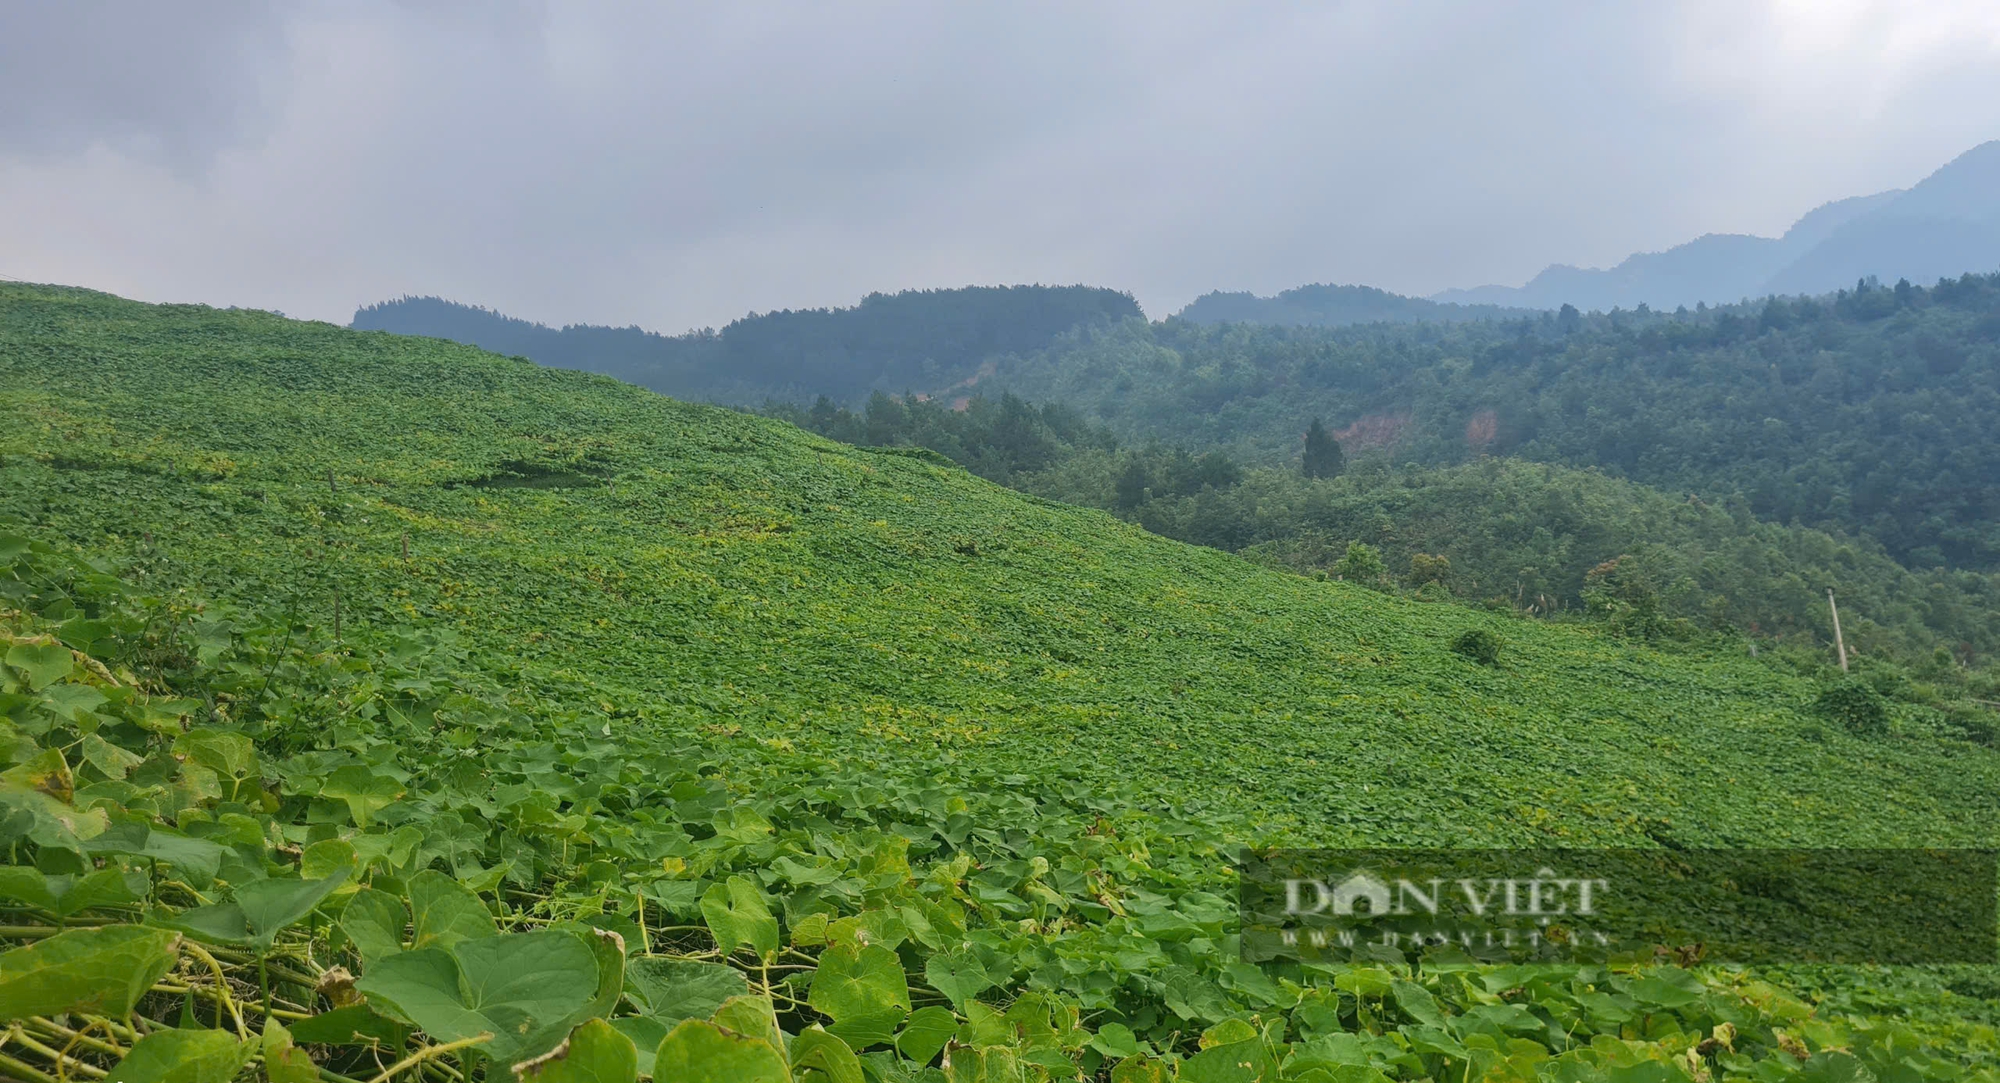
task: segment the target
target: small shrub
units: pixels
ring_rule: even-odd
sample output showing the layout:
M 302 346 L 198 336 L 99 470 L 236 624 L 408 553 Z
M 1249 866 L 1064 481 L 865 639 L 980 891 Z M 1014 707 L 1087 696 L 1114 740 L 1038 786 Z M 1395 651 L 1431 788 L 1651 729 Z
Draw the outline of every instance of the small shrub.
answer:
M 1380 586 L 1387 575 L 1387 570 L 1378 549 L 1358 541 L 1349 544 L 1345 553 L 1332 569 L 1334 576 L 1345 581 L 1373 587 Z
M 1418 587 L 1431 583 L 1441 583 L 1450 577 L 1450 562 L 1446 556 L 1418 553 L 1411 556 L 1408 580 L 1411 585 Z
M 1848 678 L 1830 686 L 1819 694 L 1815 706 L 1819 714 L 1857 734 L 1879 734 L 1887 731 L 1889 718 L 1887 703 L 1878 691 L 1863 681 Z
M 1498 664 L 1502 643 L 1499 635 L 1484 629 L 1470 629 L 1455 638 L 1451 645 L 1453 651 L 1478 664 L 1493 666 Z

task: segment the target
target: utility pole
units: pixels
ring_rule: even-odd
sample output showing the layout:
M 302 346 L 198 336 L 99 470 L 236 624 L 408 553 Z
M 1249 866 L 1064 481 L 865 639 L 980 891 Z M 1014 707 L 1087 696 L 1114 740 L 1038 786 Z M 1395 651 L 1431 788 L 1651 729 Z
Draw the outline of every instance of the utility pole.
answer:
M 1841 670 L 1846 674 L 1849 670 L 1848 659 L 1844 644 L 1838 612 L 1833 590 L 1830 586 L 1827 592 L 1836 642 L 1836 649 Z

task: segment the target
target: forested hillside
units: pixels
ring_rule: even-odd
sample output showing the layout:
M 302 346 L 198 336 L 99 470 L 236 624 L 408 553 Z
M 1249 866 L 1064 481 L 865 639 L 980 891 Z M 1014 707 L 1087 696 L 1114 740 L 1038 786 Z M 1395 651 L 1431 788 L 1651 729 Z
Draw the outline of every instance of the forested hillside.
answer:
M 433 297 L 403 298 L 358 309 L 352 327 L 450 339 L 551 366 L 601 373 L 678 397 L 699 401 L 753 403 L 769 398 L 805 401 L 822 394 L 853 402 L 873 391 L 940 390 L 976 383 L 987 358 L 1036 350 L 1073 328 L 1142 316 L 1129 294 L 1083 287 L 1014 286 L 873 293 L 852 308 L 785 311 L 748 315 L 720 329 L 667 336 L 638 329 L 577 325 L 556 329 Z
M 2000 1063 L 1991 967 L 1750 969 L 1698 965 L 1701 952 L 1527 968 L 1481 964 L 1451 951 L 1266 971 L 1238 959 L 1231 856 L 1246 844 L 1991 847 L 2000 758 L 1952 715 L 1798 656 L 1775 660 L 1698 638 L 1662 649 L 1622 629 L 1545 623 L 1280 573 L 1078 509 L 1006 491 L 928 455 L 858 450 L 786 425 L 445 343 L 189 306 L 147 306 L 81 290 L 0 285 L 0 821 L 10 841 L 0 885 L 0 1003 L 11 1023 L 0 1072 L 21 1079 L 422 1079 L 691 1080 L 743 1083 L 1548 1079 L 1575 1081 L 1970 1079 Z M 1069 423 L 1004 399 L 982 421 L 990 432 Z
M 1968 276 L 1931 287 L 1863 285 L 1825 297 L 1671 313 L 1639 311 L 1587 316 L 1571 311 L 1511 322 L 1296 328 L 1135 322 L 1075 333 L 1057 347 L 1001 365 L 992 383 L 1034 402 L 1060 402 L 1132 439 L 1222 450 L 1247 463 L 1294 465 L 1310 420 L 1322 417 L 1352 457 L 1438 466 L 1504 456 L 1599 470 L 1716 505 L 1739 499 L 1759 518 L 1873 538 L 1898 560 L 1915 567 L 2000 569 L 2000 378 L 2000 276 Z

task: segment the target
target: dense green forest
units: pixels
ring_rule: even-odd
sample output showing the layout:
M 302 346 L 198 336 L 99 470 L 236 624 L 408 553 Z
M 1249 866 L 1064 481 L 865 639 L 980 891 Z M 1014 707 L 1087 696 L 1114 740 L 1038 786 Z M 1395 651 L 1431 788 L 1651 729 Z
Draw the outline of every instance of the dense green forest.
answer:
M 1034 402 L 1059 402 L 1131 439 L 1220 449 L 1245 462 L 1287 467 L 1299 461 L 1301 435 L 1316 416 L 1332 428 L 1349 456 L 1437 466 L 1503 456 L 1597 470 L 1720 506 L 1741 499 L 1756 517 L 1871 538 L 1912 568 L 2000 569 L 2000 360 L 2000 274 L 1940 282 L 1934 287 L 1862 285 L 1834 295 L 1694 311 L 1563 313 L 1505 322 L 1314 328 L 1131 322 L 1074 333 L 1054 348 L 1002 363 L 992 383 Z
M 1267 970 L 1238 959 L 1231 859 L 1244 845 L 1991 846 L 2000 759 L 1959 712 L 1837 673 L 1823 654 L 1545 622 L 1288 574 L 1153 535 L 1101 513 L 1007 491 L 925 453 L 857 449 L 780 423 L 443 343 L 191 306 L 146 306 L 86 291 L 0 284 L 0 822 L 9 843 L 0 873 L 0 1074 L 28 1080 L 569 1080 L 737 1083 L 1353 1083 L 1550 1079 L 1573 1083 L 1985 1079 L 2000 1065 L 1994 969 L 1705 966 L 1691 945 L 1599 963 L 1499 965 L 1445 950 Z M 1078 450 L 1032 474 L 1116 452 L 1066 413 L 1003 398 L 959 415 L 1017 453 L 1045 430 Z M 1244 490 L 1222 457 L 1141 449 L 1141 503 Z
M 875 293 L 850 308 L 779 311 L 745 316 L 720 329 L 670 336 L 629 328 L 574 325 L 557 329 L 433 297 L 407 297 L 360 308 L 350 326 L 450 339 L 553 366 L 602 373 L 681 398 L 700 401 L 757 402 L 769 396 L 806 401 L 821 393 L 852 402 L 874 390 L 916 387 L 941 390 L 976 383 L 987 358 L 1036 350 L 1073 328 L 1142 317 L 1130 294 L 1084 287 L 1011 286 Z

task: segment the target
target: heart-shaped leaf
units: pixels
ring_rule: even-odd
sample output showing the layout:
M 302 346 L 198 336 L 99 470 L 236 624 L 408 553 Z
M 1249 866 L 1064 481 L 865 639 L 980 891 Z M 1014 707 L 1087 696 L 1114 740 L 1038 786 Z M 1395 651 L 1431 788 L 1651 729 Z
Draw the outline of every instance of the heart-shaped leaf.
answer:
M 360 867 L 367 868 L 380 864 L 390 871 L 407 868 L 413 860 L 416 849 L 423 840 L 423 832 L 413 825 L 405 825 L 390 833 L 375 833 L 355 835 L 348 840 L 354 846 Z
M 790 1055 L 796 1083 L 866 1083 L 859 1059 L 845 1041 L 815 1025 L 806 1029 L 791 1040 Z
M 699 1020 L 687 1020 L 678 1025 L 661 1043 L 655 1054 L 653 1079 L 681 1083 L 792 1083 L 789 1068 L 783 1054 L 768 1041 L 723 1030 L 714 1024 Z
M 638 1075 L 637 1050 L 633 1040 L 600 1019 L 592 1019 L 577 1027 L 563 1044 L 546 1054 L 513 1067 L 519 1083 L 634 1083 Z
M 113 867 L 98 870 L 82 875 L 47 875 L 35 868 L 23 866 L 0 866 L 0 896 L 26 902 L 64 918 L 95 907 L 120 905 L 134 902 L 141 898 L 146 887 L 144 875 Z
M 1111 1083 L 1172 1083 L 1172 1069 L 1166 1062 L 1142 1055 L 1134 1055 L 1119 1061 L 1114 1067 L 1111 1074 Z
M 236 903 L 243 909 L 251 932 L 257 943 L 267 949 L 279 931 L 301 920 L 333 891 L 346 881 L 348 873 L 343 870 L 334 875 L 318 880 L 268 879 L 242 885 L 235 892 Z
M 38 869 L 24 866 L 0 866 L 0 897 L 27 903 L 45 910 L 54 911 L 57 897 L 51 888 L 48 877 Z
M 878 945 L 862 946 L 850 941 L 831 947 L 821 955 L 808 993 L 808 1004 L 835 1021 L 834 1032 L 860 1048 L 888 1041 L 910 1008 L 909 987 L 897 953 Z
M 670 1027 L 648 1016 L 623 1016 L 609 1021 L 611 1026 L 634 1042 L 636 1049 L 638 1073 L 643 1076 L 654 1076 L 654 1058 L 658 1047 L 670 1031 Z
M 233 901 L 226 901 L 174 913 L 158 912 L 151 919 L 158 925 L 183 932 L 204 943 L 233 946 L 249 946 L 254 940 L 247 917 L 242 908 Z
M 412 947 L 450 949 L 462 941 L 498 935 L 496 924 L 485 903 L 475 894 L 452 878 L 435 870 L 426 870 L 411 878 L 408 887 L 414 930 Z
M 195 886 L 210 884 L 219 873 L 224 847 L 208 840 L 192 838 L 145 824 L 125 822 L 113 826 L 83 843 L 84 852 L 94 854 L 111 853 L 142 857 L 172 865 L 181 877 Z
M 321 786 L 321 795 L 327 798 L 340 800 L 345 803 L 356 826 L 365 829 L 372 825 L 374 815 L 400 798 L 405 793 L 405 787 L 395 779 L 360 765 L 348 765 L 333 771 Z
M 305 1043 L 336 1045 L 377 1045 L 390 1048 L 400 1047 L 408 1039 L 410 1027 L 387 1018 L 364 1004 L 352 1004 L 296 1022 L 291 1029 L 294 1040 Z
M 62 721 L 84 728 L 94 726 L 99 719 L 92 713 L 109 701 L 107 697 L 97 689 L 87 685 L 75 684 L 60 684 L 45 689 L 41 694 L 40 702 L 42 710 Z
M 170 930 L 126 924 L 68 931 L 0 955 L 0 1020 L 74 1012 L 123 1017 L 175 962 L 181 937 Z
M 929 1006 L 915 1011 L 908 1017 L 901 1033 L 895 1037 L 895 1046 L 902 1055 L 920 1065 L 928 1065 L 956 1033 L 959 1027 L 959 1019 L 950 1009 L 939 1006 Z
M 279 879 L 253 880 L 236 889 L 234 900 L 196 908 L 179 914 L 154 918 L 159 924 L 184 931 L 203 941 L 228 945 L 247 945 L 269 952 L 279 932 L 308 915 L 317 904 L 346 880 L 346 871 L 321 880 Z
M 625 947 L 623 938 L 614 931 L 579 925 L 564 926 L 589 946 L 597 965 L 598 985 L 590 1001 L 567 1021 L 573 1027 L 590 1018 L 610 1016 L 621 1001 L 624 987 Z
M 227 1083 L 235 1077 L 252 1052 L 252 1045 L 238 1040 L 226 1030 L 169 1029 L 158 1031 L 140 1039 L 106 1078 L 121 1083 Z
M 306 846 L 301 853 L 299 868 L 301 877 L 305 879 L 322 879 L 342 874 L 350 876 L 359 868 L 358 855 L 353 845 L 345 839 L 334 838 L 319 841 Z
M 642 1013 L 664 1025 L 662 1035 L 675 1024 L 687 1018 L 708 1019 L 721 1004 L 733 997 L 749 995 L 750 987 L 742 973 L 727 966 L 709 962 L 638 956 L 627 964 L 625 992 Z
M 111 779 L 123 779 L 134 768 L 143 763 L 144 758 L 107 741 L 100 735 L 94 733 L 84 736 L 81 746 L 83 759 Z
M 407 951 L 380 959 L 356 985 L 361 992 L 394 1008 L 438 1041 L 465 1040 L 487 1031 L 495 1036 L 482 1048 L 498 1062 L 510 1064 L 549 1050 L 574 1026 L 573 1015 L 591 1004 L 600 987 L 599 965 L 591 946 L 572 932 L 549 930 L 465 940 L 448 950 L 433 948 Z
M 776 952 L 779 946 L 778 924 L 763 891 L 749 877 L 731 876 L 726 883 L 711 886 L 700 901 L 701 912 L 719 948 L 726 954 L 735 951 L 738 946 L 748 945 L 761 956 L 768 956 Z
M 371 968 L 377 960 L 404 951 L 404 932 L 410 921 L 408 909 L 400 898 L 371 887 L 361 889 L 350 898 L 340 917 L 340 927 L 361 956 L 364 969 Z
M 61 804 L 72 799 L 74 790 L 73 776 L 60 749 L 48 748 L 31 758 L 0 773 L 0 791 L 10 794 L 33 795 Z
M 5 654 L 5 662 L 21 672 L 30 691 L 39 691 L 72 674 L 74 665 L 73 656 L 67 648 L 56 642 L 34 643 L 15 643 Z
M 785 1048 L 786 1038 L 777 1020 L 774 1003 L 765 996 L 751 995 L 732 998 L 719 1007 L 709 1021 L 730 1032 L 760 1038 L 781 1051 Z
M 925 963 L 925 980 L 930 986 L 946 996 L 959 1011 L 963 1012 L 979 993 L 994 986 L 995 981 L 975 954 L 968 951 L 934 954 Z
M 222 778 L 232 780 L 248 779 L 259 771 L 255 746 L 247 736 L 231 731 L 206 728 L 198 728 L 184 733 L 175 741 L 174 752 L 215 772 Z
M 268 1020 L 262 1038 L 263 1067 L 268 1083 L 320 1083 L 318 1070 L 306 1052 L 297 1046 L 291 1034 L 277 1020 Z
M 1445 1016 L 1432 995 L 1426 988 L 1408 981 L 1396 980 L 1391 986 L 1391 995 L 1403 1012 L 1417 1023 L 1442 1029 L 1446 1026 Z
M 1277 1065 L 1271 1051 L 1261 1039 L 1216 1045 L 1202 1051 L 1182 1062 L 1178 1079 L 1184 1083 L 1251 1083 L 1277 1077 Z

